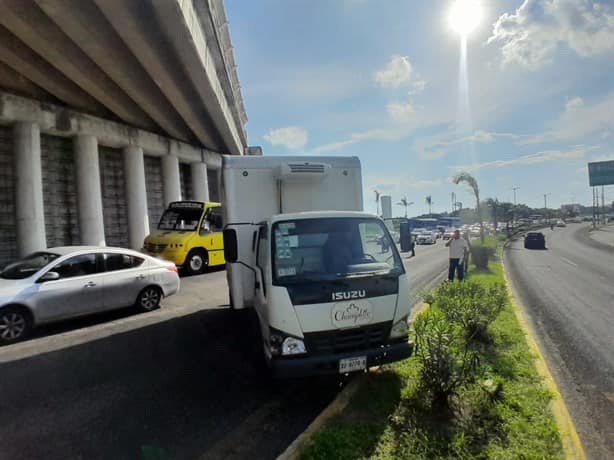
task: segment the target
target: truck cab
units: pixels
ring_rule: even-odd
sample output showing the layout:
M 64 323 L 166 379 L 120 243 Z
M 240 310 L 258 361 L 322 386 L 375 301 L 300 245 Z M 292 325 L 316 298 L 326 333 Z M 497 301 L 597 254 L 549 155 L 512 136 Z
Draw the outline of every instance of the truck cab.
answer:
M 411 308 L 407 274 L 396 246 L 383 220 L 363 211 L 359 163 L 357 158 L 321 157 L 311 163 L 307 157 L 229 158 L 223 159 L 223 184 L 225 211 L 224 243 L 232 309 L 254 308 L 261 339 L 258 345 L 274 377 L 284 378 L 323 374 L 341 374 L 364 371 L 370 367 L 408 358 L 414 347 L 408 337 L 408 318 Z
M 146 254 L 168 260 L 172 262 L 189 274 L 195 274 L 202 273 L 207 267 L 223 265 L 225 262 L 223 250 L 222 223 L 222 209 L 220 203 L 193 201 L 179 201 L 170 203 L 158 223 L 157 229 L 145 238 L 143 250 Z

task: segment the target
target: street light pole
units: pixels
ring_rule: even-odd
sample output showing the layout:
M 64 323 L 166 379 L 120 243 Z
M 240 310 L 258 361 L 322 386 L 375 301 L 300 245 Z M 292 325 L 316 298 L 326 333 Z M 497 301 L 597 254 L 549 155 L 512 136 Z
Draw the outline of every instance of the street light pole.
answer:
M 515 226 L 516 222 L 516 208 L 517 204 L 516 197 L 516 191 L 521 187 L 512 187 L 512 188 L 514 195 L 514 200 L 513 219 L 513 223 Z
M 547 215 L 547 223 L 550 224 L 550 215 L 548 211 L 547 204 L 547 196 L 551 194 L 552 193 L 546 193 L 542 196 L 544 196 L 544 208 Z

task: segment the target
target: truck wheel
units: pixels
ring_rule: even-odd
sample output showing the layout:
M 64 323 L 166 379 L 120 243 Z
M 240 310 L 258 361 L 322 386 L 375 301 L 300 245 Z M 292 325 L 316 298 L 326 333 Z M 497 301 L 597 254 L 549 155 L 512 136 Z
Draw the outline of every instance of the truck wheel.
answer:
M 186 272 L 191 275 L 203 273 L 205 269 L 208 265 L 208 259 L 207 255 L 205 251 L 201 249 L 196 249 L 191 251 L 186 258 L 184 265 Z

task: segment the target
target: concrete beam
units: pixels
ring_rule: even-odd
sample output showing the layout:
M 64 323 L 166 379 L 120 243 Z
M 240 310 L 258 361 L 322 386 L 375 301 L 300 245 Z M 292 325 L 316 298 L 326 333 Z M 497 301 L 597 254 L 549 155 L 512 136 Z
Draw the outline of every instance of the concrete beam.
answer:
M 44 56 L 47 61 L 94 98 L 125 122 L 141 127 L 155 130 L 156 125 L 117 85 L 106 76 L 104 72 L 67 37 L 58 26 L 49 19 L 32 0 L 0 0 L 0 23 L 40 56 Z
M 0 60 L 20 74 L 48 92 L 64 103 L 77 109 L 92 113 L 97 113 L 104 116 L 110 112 L 55 68 L 28 47 L 8 30 L 0 25 Z
M 175 54 L 179 56 L 183 68 L 187 74 L 192 84 L 198 91 L 199 99 L 203 101 L 216 128 L 221 134 L 229 154 L 240 155 L 246 146 L 239 134 L 234 117 L 218 76 L 216 68 L 196 11 L 191 1 L 179 0 L 151 0 L 157 17 L 166 34 L 173 45 Z
M 55 97 L 36 85 L 0 60 L 0 88 L 5 88 L 10 91 L 20 94 L 28 95 L 39 100 L 45 100 L 59 102 Z
M 160 135 L 71 110 L 0 91 L 0 124 L 10 124 L 16 121 L 23 121 L 37 123 L 40 127 L 41 132 L 58 136 L 71 137 L 83 134 L 96 137 L 99 144 L 116 148 L 123 148 L 130 145 L 140 146 L 148 155 L 157 156 L 172 154 L 183 161 L 188 162 L 202 161 L 211 169 L 221 169 L 221 154 L 182 142 L 166 138 Z
M 133 54 L 150 75 L 156 75 L 155 81 L 162 92 L 180 114 L 186 123 L 205 147 L 218 151 L 224 149 L 224 143 L 217 134 L 216 126 L 211 123 L 209 115 L 191 82 L 184 72 L 182 64 L 177 60 L 175 51 L 169 46 L 166 38 L 157 26 L 157 18 L 153 15 L 149 2 L 143 2 L 139 0 L 93 0 Z
M 94 62 L 127 94 L 169 135 L 180 140 L 189 141 L 196 138 L 144 69 L 125 45 L 110 24 L 105 20 L 100 11 L 92 2 L 80 0 L 35 0 L 44 13 L 56 23 L 81 49 Z

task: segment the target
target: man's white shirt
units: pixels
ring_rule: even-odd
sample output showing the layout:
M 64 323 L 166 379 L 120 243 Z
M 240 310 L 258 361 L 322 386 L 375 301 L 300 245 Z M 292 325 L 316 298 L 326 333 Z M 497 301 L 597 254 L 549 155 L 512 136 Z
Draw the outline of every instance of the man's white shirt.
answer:
M 452 238 L 449 248 L 449 259 L 463 259 L 465 254 L 465 250 L 469 248 L 468 243 L 465 239 L 461 237 L 462 238 L 456 239 Z

